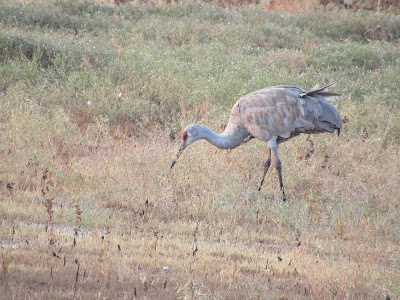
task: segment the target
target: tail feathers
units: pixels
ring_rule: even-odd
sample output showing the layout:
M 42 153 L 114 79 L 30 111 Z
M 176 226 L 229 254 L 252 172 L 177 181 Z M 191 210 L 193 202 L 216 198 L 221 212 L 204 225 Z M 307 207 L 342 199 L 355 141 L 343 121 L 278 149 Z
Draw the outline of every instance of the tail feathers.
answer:
M 338 93 L 328 91 L 328 88 L 332 87 L 336 84 L 334 83 L 321 88 L 317 86 L 313 87 L 309 92 L 304 91 L 299 94 L 299 103 L 301 104 L 300 108 L 303 115 L 306 116 L 313 117 L 317 132 L 325 131 L 333 133 L 336 129 L 340 135 L 340 130 L 342 126 L 342 120 L 339 112 L 336 107 L 331 104 L 330 102 L 345 96 Z
M 334 83 L 331 84 L 324 87 L 320 88 L 317 86 L 313 87 L 310 91 L 302 93 L 300 93 L 300 97 L 304 98 L 304 97 L 308 96 L 313 97 L 322 97 L 329 101 L 334 101 L 338 99 L 339 98 L 343 97 L 343 95 L 334 92 L 328 91 L 328 88 L 332 87 L 336 84 Z
M 315 86 L 308 92 L 305 94 L 311 95 L 309 94 L 315 93 L 322 92 L 326 90 L 331 87 L 335 86 L 336 84 L 337 83 L 333 83 L 331 84 L 330 84 L 324 87 L 321 88 L 320 89 L 318 84 Z
M 319 103 L 321 106 L 323 112 L 322 116 L 320 116 L 319 120 L 319 124 L 316 124 L 327 131 L 332 132 L 337 129 L 339 129 L 338 133 L 339 135 L 340 129 L 342 126 L 342 120 L 340 114 L 336 108 L 329 102 L 326 99 L 322 98 L 316 98 Z
M 327 121 L 319 121 L 317 122 L 316 123 L 317 127 L 318 127 L 328 132 L 332 133 L 337 129 L 341 130 L 340 129 L 336 124 L 333 124 Z

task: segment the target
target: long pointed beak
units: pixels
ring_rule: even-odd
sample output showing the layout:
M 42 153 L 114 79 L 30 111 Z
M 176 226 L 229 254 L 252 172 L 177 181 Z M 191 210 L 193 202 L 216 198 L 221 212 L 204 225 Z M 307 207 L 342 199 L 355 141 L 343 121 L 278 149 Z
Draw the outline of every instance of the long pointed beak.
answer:
M 186 147 L 186 145 L 185 141 L 183 141 L 179 148 L 177 153 L 176 155 L 176 159 L 172 162 L 171 169 L 173 168 L 173 167 L 176 163 L 183 151 Z

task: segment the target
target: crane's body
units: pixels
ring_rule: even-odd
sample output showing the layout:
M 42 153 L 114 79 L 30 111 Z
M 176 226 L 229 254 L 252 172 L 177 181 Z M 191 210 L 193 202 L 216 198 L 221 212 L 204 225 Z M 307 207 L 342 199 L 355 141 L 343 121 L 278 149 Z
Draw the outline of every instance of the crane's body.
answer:
M 186 128 L 183 134 L 183 141 L 177 155 L 177 159 L 185 148 L 192 143 L 200 139 L 205 139 L 214 145 L 222 149 L 232 149 L 254 138 L 258 139 L 267 143 L 270 150 L 268 159 L 265 165 L 263 178 L 259 187 L 260 190 L 271 162 L 271 150 L 274 154 L 276 167 L 278 172 L 281 190 L 285 201 L 281 170 L 281 163 L 277 151 L 277 145 L 302 133 L 310 134 L 328 132 L 332 133 L 336 130 L 340 133 L 342 122 L 339 112 L 328 100 L 334 98 L 341 97 L 341 95 L 327 90 L 331 85 L 322 88 L 315 88 L 307 92 L 299 87 L 291 86 L 276 86 L 263 89 L 253 92 L 239 99 L 233 106 L 227 126 L 220 135 L 201 125 L 191 125 Z M 171 167 L 177 162 L 175 160 Z

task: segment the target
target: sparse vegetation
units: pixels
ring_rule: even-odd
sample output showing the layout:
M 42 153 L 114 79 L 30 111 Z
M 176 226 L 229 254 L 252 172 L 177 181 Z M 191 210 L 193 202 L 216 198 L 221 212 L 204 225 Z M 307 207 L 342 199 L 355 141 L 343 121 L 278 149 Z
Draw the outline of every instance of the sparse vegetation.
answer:
M 93 1 L 46 1 L 46 7 L 35 1 L 0 1 L 0 296 L 6 299 L 95 299 L 100 298 L 197 299 L 371 299 L 400 298 L 400 151 L 400 88 L 400 16 L 369 11 L 338 10 L 333 4 L 321 9 L 307 1 L 313 12 L 287 13 L 281 10 L 266 10 L 264 5 L 215 6 L 205 3 L 130 3 L 116 6 Z M 263 87 L 279 84 L 293 84 L 307 88 L 337 82 L 335 90 L 349 96 L 337 104 L 345 122 L 341 137 L 326 135 L 297 138 L 281 146 L 280 155 L 284 164 L 287 204 L 281 201 L 275 175 L 270 173 L 260 193 L 256 189 L 267 153 L 263 143 L 253 141 L 232 151 L 220 151 L 203 142 L 187 150 L 172 172 L 168 169 L 179 144 L 181 128 L 195 121 L 222 131 L 232 105 L 240 96 Z

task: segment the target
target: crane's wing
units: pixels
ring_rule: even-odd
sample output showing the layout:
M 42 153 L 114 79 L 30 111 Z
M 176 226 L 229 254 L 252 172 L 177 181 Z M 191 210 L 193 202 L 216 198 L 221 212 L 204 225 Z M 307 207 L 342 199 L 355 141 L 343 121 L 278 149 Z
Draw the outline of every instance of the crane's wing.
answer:
M 296 94 L 292 92 L 293 87 L 275 87 L 273 88 L 265 89 L 254 92 L 244 97 L 239 100 L 240 114 L 241 118 L 250 134 L 255 137 L 266 142 L 272 137 L 276 137 L 289 138 L 292 132 L 299 128 L 306 130 L 313 128 L 313 123 L 303 115 L 315 114 L 319 113 L 319 108 L 311 104 L 307 105 L 308 101 L 304 102 L 304 106 L 298 104 L 297 95 L 302 91 L 298 90 Z
M 238 101 L 240 116 L 250 134 L 260 140 L 267 141 L 272 137 L 287 139 L 302 132 L 310 133 L 327 131 L 331 132 L 341 127 L 341 119 L 339 114 L 335 107 L 326 100 L 325 97 L 334 96 L 340 96 L 340 94 L 328 92 L 326 87 L 313 89 L 308 92 L 295 86 L 277 86 L 253 92 L 245 96 Z

